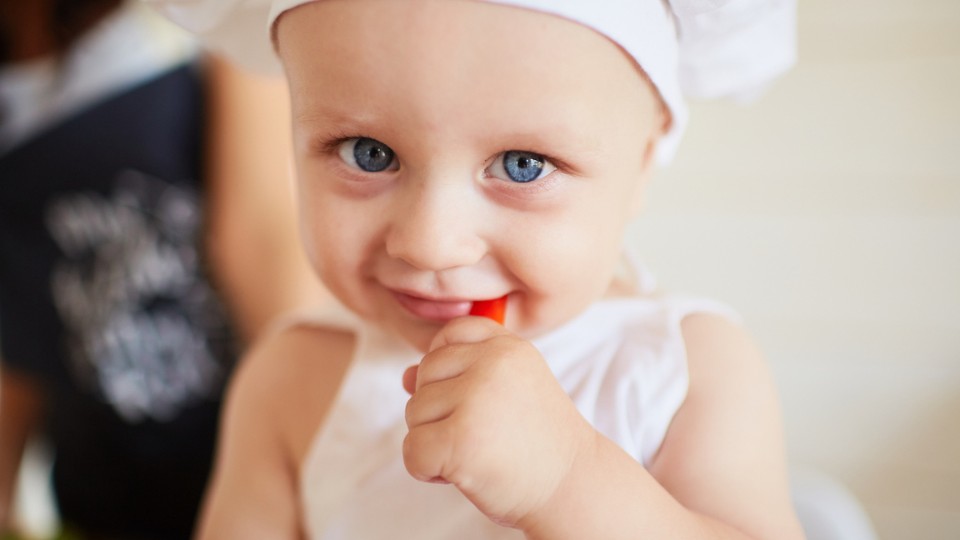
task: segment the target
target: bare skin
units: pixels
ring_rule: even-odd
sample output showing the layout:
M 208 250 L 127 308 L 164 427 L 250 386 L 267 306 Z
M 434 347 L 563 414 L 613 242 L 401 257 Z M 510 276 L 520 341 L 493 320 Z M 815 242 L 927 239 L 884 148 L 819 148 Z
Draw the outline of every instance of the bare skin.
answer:
M 624 227 L 640 208 L 654 148 L 666 122 L 657 94 L 629 58 L 605 38 L 575 23 L 539 13 L 484 3 L 423 0 L 413 3 L 327 0 L 296 8 L 281 17 L 277 27 L 278 47 L 290 82 L 302 223 L 310 260 L 335 296 L 360 316 L 391 331 L 424 352 L 421 364 L 401 381 L 412 394 L 405 413 L 409 431 L 403 446 L 404 464 L 416 480 L 449 482 L 494 522 L 521 530 L 531 539 L 592 538 L 802 538 L 788 495 L 777 394 L 761 357 L 743 330 L 718 316 L 693 315 L 682 322 L 690 375 L 689 393 L 654 461 L 646 468 L 585 422 L 528 340 L 564 323 L 600 297 L 618 295 L 614 275 Z M 323 422 L 352 354 L 351 336 L 303 326 L 276 334 L 249 358 L 231 393 L 218 468 L 204 515 L 200 538 L 295 538 L 300 534 L 298 480 L 310 439 Z M 511 150 L 543 156 L 543 175 L 522 183 L 504 175 Z M 511 299 L 505 326 L 465 314 L 465 304 L 508 294 Z M 366 155 L 385 156 L 382 170 L 366 170 L 355 160 Z M 373 155 L 352 151 L 359 143 L 378 145 Z

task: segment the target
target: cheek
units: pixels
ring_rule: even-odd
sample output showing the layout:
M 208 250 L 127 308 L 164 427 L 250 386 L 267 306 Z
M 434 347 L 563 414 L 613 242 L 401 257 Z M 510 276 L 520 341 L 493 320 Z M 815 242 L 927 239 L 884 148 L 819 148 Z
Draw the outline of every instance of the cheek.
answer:
M 314 209 L 304 208 L 301 212 L 301 225 L 304 247 L 310 264 L 316 274 L 331 292 L 335 288 L 335 282 L 332 278 L 335 274 L 332 263 L 337 262 L 330 255 L 336 251 L 329 235 L 325 233 L 329 230 L 323 221 L 317 218 L 318 213 Z
M 622 248 L 622 241 L 629 215 L 631 205 L 624 197 L 625 193 L 614 185 L 605 190 L 594 189 L 580 198 L 578 204 L 562 214 L 551 218 L 547 225 L 539 229 L 540 245 L 533 249 L 542 250 L 543 266 L 549 266 L 559 277 L 585 284 L 594 283 L 605 285 L 604 279 L 609 275 L 619 259 Z M 541 272 L 548 269 L 542 267 Z
M 572 296 L 593 298 L 602 295 L 605 290 L 621 249 L 619 237 L 615 232 L 596 228 L 583 228 L 566 231 L 562 234 L 553 235 L 536 248 L 538 256 L 534 265 L 534 273 L 531 279 L 541 284 L 559 290 L 544 290 L 538 291 L 545 295 L 558 293 Z
M 507 265 L 521 283 L 529 301 L 523 313 L 533 328 L 542 331 L 574 316 L 592 302 L 606 293 L 621 255 L 624 223 L 620 209 L 606 206 L 606 211 L 596 211 L 589 205 L 579 207 L 578 212 L 567 212 L 545 219 L 541 216 L 522 226 L 514 228 L 512 232 Z
M 301 182 L 299 195 L 302 235 L 309 260 L 314 269 L 327 286 L 332 289 L 344 288 L 345 276 L 357 276 L 357 268 L 362 262 L 369 239 L 365 238 L 364 221 L 358 221 L 356 217 L 364 214 L 355 209 L 346 201 L 339 201 L 333 196 L 316 187 L 318 183 Z

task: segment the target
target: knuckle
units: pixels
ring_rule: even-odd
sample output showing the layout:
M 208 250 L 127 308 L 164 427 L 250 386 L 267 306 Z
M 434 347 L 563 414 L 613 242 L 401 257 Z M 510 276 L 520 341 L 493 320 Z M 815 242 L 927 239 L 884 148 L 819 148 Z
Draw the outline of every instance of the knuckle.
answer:
M 408 473 L 413 477 L 417 479 L 422 479 L 426 477 L 423 471 L 423 465 L 420 451 L 418 451 L 418 446 L 417 437 L 412 429 L 404 439 L 402 454 L 404 466 Z
M 405 406 L 405 422 L 408 427 L 412 427 L 415 415 L 415 401 L 417 394 L 415 394 L 409 398 Z M 406 445 L 406 438 L 404 442 Z M 409 439 L 409 433 L 408 436 Z

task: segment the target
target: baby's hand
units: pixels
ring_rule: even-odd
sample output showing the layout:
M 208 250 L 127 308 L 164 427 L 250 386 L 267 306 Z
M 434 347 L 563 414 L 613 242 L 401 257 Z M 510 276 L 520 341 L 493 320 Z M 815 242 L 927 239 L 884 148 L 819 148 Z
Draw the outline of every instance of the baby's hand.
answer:
M 406 420 L 409 430 L 403 445 L 404 462 L 409 473 L 418 480 L 454 484 L 470 501 L 495 522 L 509 526 L 519 527 L 545 505 L 559 488 L 580 453 L 593 441 L 596 432 L 582 417 L 556 380 L 539 352 L 529 343 L 515 336 L 495 322 L 477 317 L 464 317 L 450 322 L 435 337 L 428 352 L 419 365 L 409 368 L 404 376 L 404 386 L 412 395 L 406 407 Z

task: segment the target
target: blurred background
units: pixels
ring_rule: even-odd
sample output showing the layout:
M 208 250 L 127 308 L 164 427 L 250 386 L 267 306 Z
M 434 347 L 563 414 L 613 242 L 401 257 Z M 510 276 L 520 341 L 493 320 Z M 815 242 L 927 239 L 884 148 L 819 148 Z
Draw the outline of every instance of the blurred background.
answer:
M 633 243 L 664 286 L 714 296 L 738 309 L 770 360 L 781 391 L 791 461 L 797 468 L 821 470 L 843 482 L 863 504 L 882 539 L 960 539 L 960 2 L 953 0 L 802 0 L 799 9 L 800 60 L 798 66 L 757 102 L 745 108 L 727 103 L 693 104 L 690 127 L 673 166 L 659 175 L 651 189 L 645 217 L 635 226 Z
M 713 296 L 737 308 L 769 358 L 782 394 L 791 463 L 799 470 L 820 470 L 843 482 L 865 507 L 880 539 L 954 539 L 960 537 L 960 3 L 956 0 L 803 0 L 800 6 L 800 63 L 759 101 L 746 108 L 724 103 L 692 104 L 692 122 L 673 167 L 661 173 L 651 188 L 646 215 L 633 229 L 631 241 L 665 288 Z M 22 519 L 36 531 L 49 530 L 53 514 L 46 500 L 43 451 L 33 451 L 18 502 Z

